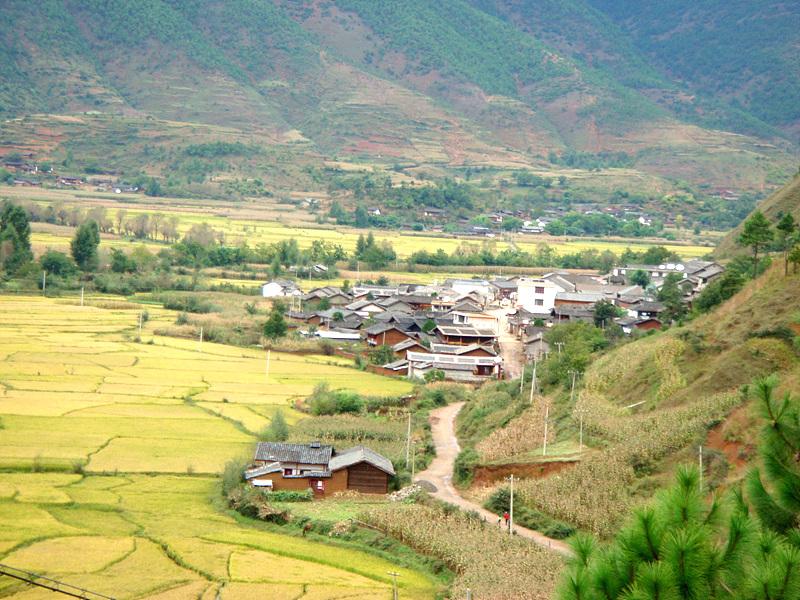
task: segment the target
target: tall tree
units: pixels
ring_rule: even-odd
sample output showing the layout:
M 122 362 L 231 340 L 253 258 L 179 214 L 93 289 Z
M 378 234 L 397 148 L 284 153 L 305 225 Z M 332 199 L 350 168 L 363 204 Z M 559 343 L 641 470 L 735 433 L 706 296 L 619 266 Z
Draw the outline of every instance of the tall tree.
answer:
M 97 252 L 100 241 L 99 229 L 97 223 L 92 220 L 86 220 L 78 229 L 70 245 L 72 256 L 79 268 L 85 271 L 90 271 L 95 270 L 98 266 L 98 254 Z
M 789 255 L 792 249 L 797 242 L 797 233 L 798 227 L 796 221 L 791 213 L 786 213 L 778 223 L 776 227 L 778 234 L 780 246 L 783 253 L 784 263 L 784 276 L 788 275 Z
M 637 269 L 630 277 L 630 282 L 645 289 L 650 285 L 651 281 L 649 274 L 645 271 L 641 269 Z
M 788 600 L 797 598 L 800 590 L 800 554 L 774 535 L 759 536 L 752 520 L 740 504 L 727 511 L 724 503 L 714 500 L 708 503 L 699 483 L 699 471 L 685 467 L 678 470 L 676 483 L 658 497 L 652 505 L 637 509 L 612 543 L 602 548 L 592 537 L 577 535 L 572 542 L 574 553 L 559 591 L 559 600 L 700 600 L 704 599 L 729 600 Z
M 762 470 L 754 469 L 748 474 L 747 481 L 748 498 L 753 504 L 759 519 L 765 527 L 788 538 L 793 545 L 800 548 L 800 465 L 798 461 L 800 454 L 800 398 L 793 398 L 787 391 L 782 398 L 776 397 L 777 378 L 773 376 L 757 380 L 752 388 L 762 417 L 765 421 L 762 429 L 759 452 L 768 486 L 763 485 Z
M 667 308 L 667 316 L 670 320 L 674 320 L 678 319 L 684 315 L 686 311 L 686 307 L 683 301 L 683 293 L 679 285 L 682 280 L 680 275 L 676 273 L 670 273 L 665 279 L 658 293 L 658 298 Z
M 28 215 L 24 209 L 9 202 L 5 202 L 0 216 L 0 259 L 5 270 L 10 273 L 14 273 L 23 265 L 33 259 L 30 241 L 30 227 Z
M 769 222 L 761 211 L 756 211 L 752 216 L 745 221 L 742 232 L 738 239 L 738 243 L 743 246 L 752 248 L 753 254 L 753 279 L 758 275 L 758 254 L 760 249 L 774 239 L 774 233 Z

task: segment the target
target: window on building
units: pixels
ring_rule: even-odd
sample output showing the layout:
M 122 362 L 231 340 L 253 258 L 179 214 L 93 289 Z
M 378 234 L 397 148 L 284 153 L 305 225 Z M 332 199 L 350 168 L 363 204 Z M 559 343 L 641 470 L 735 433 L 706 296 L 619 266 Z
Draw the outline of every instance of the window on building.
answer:
M 538 306 L 543 306 L 544 304 L 544 300 L 542 299 L 535 299 L 535 305 Z
M 545 288 L 542 286 L 536 286 L 535 289 L 535 293 L 540 294 L 544 294 L 545 292 Z
M 292 471 L 294 471 L 290 468 L 284 468 L 284 476 L 288 476 L 292 475 Z

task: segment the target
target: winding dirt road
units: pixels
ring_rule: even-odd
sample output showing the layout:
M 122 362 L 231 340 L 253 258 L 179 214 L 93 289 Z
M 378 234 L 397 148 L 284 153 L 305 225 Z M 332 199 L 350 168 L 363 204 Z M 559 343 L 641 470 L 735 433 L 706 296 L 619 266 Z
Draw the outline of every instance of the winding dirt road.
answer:
M 455 420 L 464 403 L 453 404 L 431 411 L 430 418 L 433 438 L 437 453 L 429 468 L 417 475 L 415 481 L 424 481 L 433 485 L 437 490 L 431 494 L 436 498 L 458 506 L 465 510 L 478 512 L 488 523 L 496 523 L 498 516 L 461 496 L 452 484 L 453 465 L 460 448 L 455 433 Z M 569 548 L 563 541 L 550 538 L 539 532 L 515 525 L 514 530 L 517 535 L 529 539 L 539 545 L 564 555 L 571 555 Z

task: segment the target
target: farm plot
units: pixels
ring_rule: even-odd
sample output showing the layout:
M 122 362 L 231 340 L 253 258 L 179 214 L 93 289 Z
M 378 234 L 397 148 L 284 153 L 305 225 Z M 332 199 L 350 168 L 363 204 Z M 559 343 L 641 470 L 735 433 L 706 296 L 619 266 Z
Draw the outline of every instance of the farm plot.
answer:
M 392 585 L 387 571 L 400 570 L 404 598 L 433 598 L 439 585 L 424 574 L 397 567 L 388 560 L 360 551 L 278 534 L 259 524 L 244 524 L 223 509 L 216 475 L 229 458 L 250 453 L 258 432 L 280 408 L 291 423 L 302 416 L 291 408 L 294 399 L 310 392 L 318 381 L 372 395 L 406 393 L 411 386 L 352 369 L 273 352 L 267 379 L 264 352 L 203 343 L 151 336 L 158 321 L 174 317 L 168 312 L 153 308 L 142 332 L 142 343 L 136 343 L 138 308 L 107 308 L 39 297 L 0 297 L 0 470 L 0 533 L 0 562 L 35 571 L 120 598 L 154 597 L 167 599 L 268 597 L 273 598 L 386 598 Z M 49 595 L 8 581 L 0 581 L 0 595 L 34 599 Z

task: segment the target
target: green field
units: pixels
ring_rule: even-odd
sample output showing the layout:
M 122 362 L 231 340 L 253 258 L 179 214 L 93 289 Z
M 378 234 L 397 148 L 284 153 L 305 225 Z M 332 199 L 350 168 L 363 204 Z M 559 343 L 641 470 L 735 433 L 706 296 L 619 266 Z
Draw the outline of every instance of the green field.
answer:
M 290 407 L 295 398 L 308 395 L 318 381 L 376 396 L 410 392 L 410 384 L 327 363 L 324 358 L 304 358 L 273 352 L 267 380 L 264 352 L 153 336 L 151 331 L 175 315 L 152 307 L 139 344 L 135 341 L 138 311 L 127 304 L 94 297 L 82 308 L 76 301 L 26 297 L 0 297 L 0 470 L 0 562 L 43 573 L 116 597 L 214 598 L 218 591 L 222 598 L 386 598 L 389 592 L 388 570 L 400 570 L 404 598 L 431 598 L 438 584 L 426 576 L 367 553 L 278 534 L 256 524 L 243 523 L 224 510 L 216 475 L 228 459 L 252 452 L 255 434 L 280 407 L 291 423 L 302 416 Z M 0 583 L 0 594 L 24 598 L 44 596 L 5 580 Z

